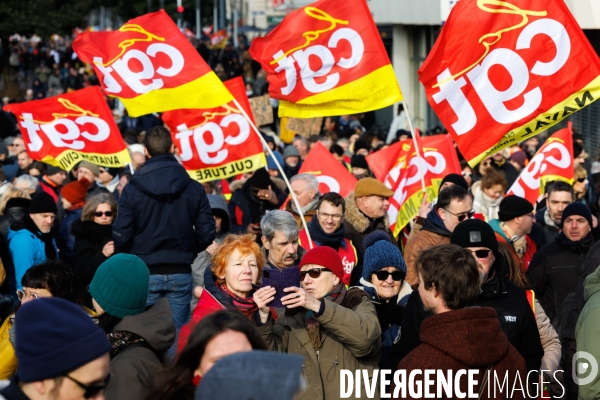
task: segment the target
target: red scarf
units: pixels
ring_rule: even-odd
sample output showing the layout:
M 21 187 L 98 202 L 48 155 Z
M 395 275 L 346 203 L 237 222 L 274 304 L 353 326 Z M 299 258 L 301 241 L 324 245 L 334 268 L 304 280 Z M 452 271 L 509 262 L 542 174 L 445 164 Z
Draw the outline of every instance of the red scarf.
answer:
M 227 287 L 225 283 L 222 283 L 219 287 L 222 292 L 231 298 L 235 307 L 250 319 L 251 319 L 253 315 L 258 309 L 258 307 L 254 301 L 252 296 L 248 298 L 243 298 L 231 292 Z

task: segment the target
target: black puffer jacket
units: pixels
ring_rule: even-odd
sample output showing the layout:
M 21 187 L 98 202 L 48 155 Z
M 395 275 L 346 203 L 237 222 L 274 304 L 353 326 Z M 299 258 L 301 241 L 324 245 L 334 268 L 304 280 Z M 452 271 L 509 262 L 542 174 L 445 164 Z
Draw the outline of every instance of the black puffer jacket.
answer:
M 109 242 L 113 240 L 112 235 L 112 225 L 101 225 L 91 221 L 85 221 L 77 220 L 73 223 L 71 232 L 75 237 L 75 245 L 74 250 L 75 258 L 74 269 L 83 287 L 90 284 L 98 268 L 107 258 L 102 252 L 104 246 Z
M 537 251 L 532 260 L 526 274 L 530 284 L 547 315 L 558 333 L 562 312 L 563 302 L 568 295 L 574 292 L 583 273 L 583 264 L 589 249 L 593 243 L 592 235 L 588 234 L 586 238 L 576 242 L 571 241 L 561 232 L 553 243 L 549 243 Z
M 215 224 L 211 209 L 202 185 L 193 180 L 170 153 L 153 157 L 144 164 L 138 173 L 132 176 L 129 184 L 125 187 L 119 200 L 119 214 L 113 225 L 113 235 L 116 253 L 130 253 L 138 256 L 148 265 L 151 274 L 184 273 L 191 273 L 191 265 L 199 252 L 205 250 L 215 239 Z
M 474 305 L 480 307 L 490 307 L 495 309 L 502 329 L 510 342 L 523 357 L 528 371 L 539 370 L 544 353 L 534 315 L 529 305 L 524 291 L 508 280 L 501 278 L 502 262 L 497 262 L 495 269 L 496 273 L 494 278 L 482 285 L 481 292 Z M 400 341 L 394 347 L 392 351 L 392 361 L 395 368 L 399 361 L 420 344 L 420 331 L 421 323 L 432 314 L 424 311 L 423 304 L 418 291 L 416 290 L 410 295 L 402 321 Z

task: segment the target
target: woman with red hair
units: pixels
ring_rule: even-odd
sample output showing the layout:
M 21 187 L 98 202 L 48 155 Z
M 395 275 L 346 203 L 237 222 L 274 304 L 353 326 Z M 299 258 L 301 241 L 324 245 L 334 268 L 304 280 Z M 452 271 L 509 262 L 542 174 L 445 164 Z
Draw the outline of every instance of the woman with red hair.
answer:
M 253 296 L 254 290 L 253 286 L 257 283 L 265 262 L 264 256 L 255 240 L 255 236 L 251 234 L 237 235 L 232 234 L 227 237 L 212 257 L 212 267 L 205 270 L 204 288 L 197 287 L 193 294 L 200 299 L 192 315 L 190 322 L 181 329 L 178 346 L 178 350 L 182 349 L 195 325 L 207 315 L 222 308 L 237 309 L 253 321 L 258 307 L 254 301 Z

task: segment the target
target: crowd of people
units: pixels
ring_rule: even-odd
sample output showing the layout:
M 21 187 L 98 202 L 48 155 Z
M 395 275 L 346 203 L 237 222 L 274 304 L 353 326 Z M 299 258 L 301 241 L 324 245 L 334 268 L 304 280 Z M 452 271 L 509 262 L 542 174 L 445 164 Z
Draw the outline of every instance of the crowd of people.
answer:
M 133 160 L 131 168 L 107 168 L 84 160 L 69 171 L 31 159 L 10 115 L 3 113 L 10 129 L 0 131 L 0 321 L 0 379 L 5 380 L 0 398 L 13 399 L 238 399 L 339 399 L 342 370 L 360 371 L 379 389 L 376 370 L 472 369 L 525 380 L 530 372 L 537 378 L 523 383 L 527 389 L 559 398 L 596 398 L 600 393 L 600 378 L 577 386 L 571 364 L 575 353 L 584 350 L 600 359 L 597 314 L 600 257 L 597 183 L 581 137 L 574 133 L 574 182 L 551 181 L 535 204 L 506 192 L 541 145 L 537 137 L 490 156 L 473 169 L 462 159 L 463 174 L 448 174 L 441 182 L 438 197 L 422 205 L 418 216 L 396 238 L 391 231 L 387 211 L 393 191 L 373 176 L 366 157 L 410 136 L 401 105 L 388 131 L 376 127 L 368 114 L 324 118 L 321 134 L 282 143 L 275 124 L 262 134 L 271 151 L 266 167 L 226 180 L 197 183 L 182 166 L 170 134 L 156 114 L 132 119 L 109 99 Z M 358 180 L 352 192 L 344 197 L 335 192 L 321 193 L 315 176 L 298 172 L 316 142 L 321 144 Z M 266 82 L 242 50 L 224 50 L 227 67 L 204 54 L 223 80 L 239 74 L 246 78 L 248 92 L 265 93 Z M 74 88 L 69 79 L 74 68 L 69 65 L 65 81 L 60 66 L 41 57 L 35 73 L 44 91 L 32 95 L 38 98 Z M 505 391 L 494 398 L 524 398 L 530 395 Z M 357 381 L 357 398 L 368 398 L 366 386 Z M 65 56 L 60 47 L 40 54 Z M 53 75 L 61 79 L 57 87 L 48 82 Z M 467 376 L 457 385 L 466 390 Z M 10 49 L 18 55 L 22 44 Z M 289 199 L 293 191 L 299 206 Z M 288 189 L 281 174 L 291 181 Z M 393 382 L 382 390 L 394 390 Z

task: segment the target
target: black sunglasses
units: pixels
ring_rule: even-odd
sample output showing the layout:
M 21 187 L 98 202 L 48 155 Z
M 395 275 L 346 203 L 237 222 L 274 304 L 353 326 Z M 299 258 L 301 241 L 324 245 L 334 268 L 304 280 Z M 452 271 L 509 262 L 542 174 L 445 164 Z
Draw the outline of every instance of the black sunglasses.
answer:
M 492 250 L 486 249 L 482 249 L 473 251 L 472 252 L 476 257 L 480 259 L 484 259 L 488 257 L 491 251 Z
M 586 177 L 582 177 L 584 178 L 579 178 L 578 177 L 577 182 L 581 183 L 586 182 L 584 181 L 588 178 Z
M 307 274 L 312 278 L 314 279 L 318 278 L 321 274 L 322 271 L 327 271 L 332 272 L 327 268 L 315 268 L 305 271 L 300 271 L 300 281 L 304 280 Z
M 447 212 L 457 217 L 458 221 L 461 222 L 468 218 L 469 219 L 473 217 L 475 213 L 476 212 L 472 210 L 468 212 L 464 213 L 456 214 L 446 209 L 443 209 Z
M 387 280 L 387 279 L 391 274 L 393 282 L 394 281 L 398 281 L 402 280 L 403 276 L 403 275 L 402 271 L 398 271 L 398 270 L 392 272 L 384 270 L 382 270 L 375 272 L 375 276 L 376 275 L 378 280 L 383 281 Z
M 114 214 L 114 212 L 112 211 L 103 212 L 101 211 L 96 211 L 95 213 L 94 211 L 94 216 L 97 217 L 102 217 L 104 215 L 108 217 L 112 217 Z
M 84 395 L 84 399 L 89 399 L 97 396 L 100 392 L 104 391 L 109 384 L 111 380 L 112 375 L 110 372 L 106 377 L 103 382 L 97 384 L 89 385 L 84 384 L 76 380 L 68 375 L 63 375 L 72 381 L 80 387 L 85 390 Z

